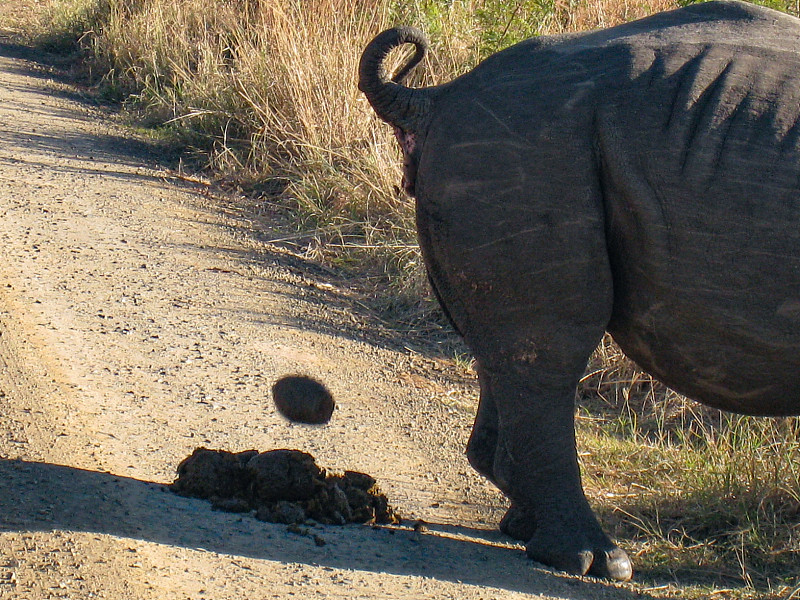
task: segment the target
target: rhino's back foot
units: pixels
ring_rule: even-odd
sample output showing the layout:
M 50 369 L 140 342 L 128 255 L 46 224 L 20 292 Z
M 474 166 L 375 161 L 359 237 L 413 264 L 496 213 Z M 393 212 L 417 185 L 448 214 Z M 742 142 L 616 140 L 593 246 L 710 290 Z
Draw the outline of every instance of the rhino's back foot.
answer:
M 626 552 L 617 546 L 606 536 L 595 522 L 582 527 L 576 527 L 571 523 L 566 530 L 555 528 L 550 524 L 536 530 L 526 545 L 527 554 L 533 560 L 562 571 L 576 575 L 587 575 L 624 581 L 630 580 L 632 576 L 632 564 Z
M 534 510 L 518 504 L 512 504 L 499 524 L 500 530 L 508 536 L 526 543 L 526 552 L 530 558 L 545 565 L 576 575 L 587 575 L 624 581 L 629 580 L 632 576 L 632 564 L 625 551 L 615 545 L 603 531 L 591 513 L 585 514 L 580 518 L 580 510 L 570 518 L 545 520 L 541 527 L 537 527 L 537 518 Z
M 576 539 L 576 528 L 572 524 L 566 532 L 558 532 L 552 527 L 545 526 L 542 531 L 537 531 L 535 512 L 513 503 L 499 524 L 500 530 L 508 536 L 527 543 L 526 550 L 529 557 L 538 562 L 575 575 L 587 575 L 624 581 L 629 580 L 632 576 L 632 567 L 631 562 L 625 551 L 618 547 L 606 536 L 595 522 L 590 522 L 582 528 L 577 528 L 579 532 Z

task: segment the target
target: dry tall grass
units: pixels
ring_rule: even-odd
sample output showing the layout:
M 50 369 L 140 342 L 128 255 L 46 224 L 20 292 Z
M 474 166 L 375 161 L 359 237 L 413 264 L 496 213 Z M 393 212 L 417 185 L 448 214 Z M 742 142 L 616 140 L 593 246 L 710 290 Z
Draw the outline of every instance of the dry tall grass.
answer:
M 433 0 L 422 2 L 387 0 L 58 0 L 47 24 L 49 45 L 63 47 L 77 39 L 91 55 L 91 68 L 103 76 L 103 92 L 122 98 L 146 121 L 182 137 L 220 177 L 233 177 L 268 201 L 292 209 L 303 253 L 340 264 L 358 263 L 358 270 L 380 280 L 375 292 L 394 310 L 414 304 L 408 315 L 418 315 L 431 305 L 415 240 L 412 204 L 398 189 L 400 157 L 388 127 L 378 121 L 356 88 L 357 63 L 361 50 L 376 32 L 396 23 L 417 24 L 432 35 L 433 53 L 415 76 L 422 85 L 447 80 L 469 69 L 488 53 L 533 34 L 560 33 L 608 26 L 675 6 L 674 0 Z M 698 407 L 636 370 L 607 337 L 594 356 L 580 390 L 582 401 L 578 421 L 588 490 L 649 578 L 708 584 L 709 572 L 720 582 L 786 591 L 800 583 L 800 435 L 797 420 L 760 420 L 731 416 Z M 796 10 L 795 0 L 773 0 L 783 8 Z M 431 320 L 409 317 L 420 327 Z M 708 595 L 708 586 L 695 595 Z

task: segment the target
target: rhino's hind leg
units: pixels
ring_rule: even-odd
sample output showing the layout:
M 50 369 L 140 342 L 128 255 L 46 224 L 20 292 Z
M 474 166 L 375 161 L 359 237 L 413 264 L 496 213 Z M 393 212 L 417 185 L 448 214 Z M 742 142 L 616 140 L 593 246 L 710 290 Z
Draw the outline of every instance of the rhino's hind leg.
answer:
M 540 281 L 530 275 L 537 270 L 499 262 L 496 256 L 461 258 L 448 247 L 428 240 L 424 226 L 420 234 L 426 249 L 431 276 L 450 315 L 476 356 L 481 387 L 481 403 L 468 449 L 469 461 L 504 492 L 513 505 L 500 527 L 512 537 L 525 540 L 528 555 L 539 562 L 574 574 L 587 574 L 627 581 L 632 574 L 629 557 L 604 534 L 583 494 L 574 436 L 574 399 L 576 386 L 590 355 L 602 335 L 611 312 L 610 273 L 603 254 L 594 250 L 588 258 L 578 257 L 561 261 Z M 533 259 L 522 263 L 541 268 Z
M 498 438 L 498 421 L 497 410 L 491 395 L 486 387 L 488 382 L 485 377 L 479 377 L 481 392 L 480 400 L 472 432 L 467 445 L 467 457 L 472 467 L 497 485 L 494 476 L 494 463 Z
M 499 426 L 498 421 L 497 409 L 489 389 L 488 388 L 488 377 L 482 376 L 478 378 L 481 386 L 481 396 L 472 432 L 467 445 L 467 457 L 472 467 L 497 485 L 494 473 L 494 464 L 497 448 Z M 508 510 L 499 525 L 500 531 L 513 538 L 525 542 L 532 537 L 535 529 L 534 514 L 528 509 L 518 505 L 512 505 Z
M 499 423 L 497 409 L 489 385 L 489 376 L 480 373 L 480 367 L 478 366 L 481 393 L 480 400 L 474 424 L 467 448 L 467 456 L 471 466 L 495 484 L 502 488 L 501 484 L 496 479 L 494 471 L 498 445 Z M 524 504 L 512 503 L 499 524 L 499 529 L 505 534 L 520 541 L 526 542 L 533 537 L 536 529 L 536 511 Z
M 525 541 L 528 555 L 539 562 L 575 574 L 589 574 L 626 581 L 631 575 L 631 564 L 626 554 L 613 543 L 601 529 L 583 494 L 574 443 L 573 416 L 574 384 L 579 376 L 560 381 L 553 375 L 556 371 L 544 360 L 537 366 L 510 361 L 481 369 L 481 376 L 489 380 L 481 389 L 491 391 L 497 409 L 498 433 L 492 475 L 495 482 L 511 500 L 512 506 L 501 523 L 501 529 L 511 536 Z
M 597 323 L 569 323 L 562 320 L 557 326 L 537 327 L 538 321 L 523 316 L 518 323 L 502 325 L 495 319 L 468 324 L 461 313 L 456 317 L 467 332 L 467 340 L 476 355 L 481 391 L 481 400 L 467 452 L 471 464 L 500 488 L 511 501 L 511 507 L 500 524 L 501 531 L 526 543 L 527 555 L 539 562 L 571 573 L 625 580 L 631 578 L 632 570 L 628 556 L 608 538 L 599 525 L 583 494 L 575 444 L 573 417 L 575 388 L 588 358 L 602 335 L 602 311 L 597 311 Z
M 508 140 L 508 131 L 495 131 L 496 121 L 476 117 L 469 127 L 456 129 L 461 137 L 429 135 L 419 165 L 417 219 L 420 243 L 432 284 L 446 312 L 476 357 L 481 388 L 481 403 L 468 449 L 468 460 L 502 490 L 513 505 L 501 527 L 513 537 L 525 539 L 528 554 L 537 561 L 575 574 L 591 574 L 624 580 L 632 575 L 629 558 L 602 531 L 583 494 L 574 436 L 574 400 L 576 386 L 611 317 L 613 306 L 612 276 L 607 252 L 603 206 L 592 148 L 577 138 L 566 137 L 551 149 L 531 153 L 522 140 Z M 568 155 L 568 164 L 558 161 Z
M 485 331 L 480 336 L 470 337 L 476 355 L 481 394 L 479 406 L 467 449 L 467 456 L 471 465 L 501 489 L 511 501 L 511 506 L 499 524 L 501 531 L 513 538 L 526 542 L 526 551 L 531 558 L 546 565 L 578 575 L 586 574 L 626 581 L 632 576 L 631 562 L 625 552 L 615 545 L 601 529 L 583 494 L 575 448 L 573 417 L 573 399 L 577 382 L 590 353 L 602 334 L 602 328 L 595 327 L 585 331 L 574 331 L 564 339 L 552 342 L 560 349 L 555 364 L 548 364 L 548 357 L 540 357 L 530 348 L 522 348 L 512 335 Z M 510 354 L 495 347 L 497 339 L 518 351 Z M 558 377 L 564 367 L 574 363 L 572 376 Z M 494 340 L 487 353 L 483 340 Z

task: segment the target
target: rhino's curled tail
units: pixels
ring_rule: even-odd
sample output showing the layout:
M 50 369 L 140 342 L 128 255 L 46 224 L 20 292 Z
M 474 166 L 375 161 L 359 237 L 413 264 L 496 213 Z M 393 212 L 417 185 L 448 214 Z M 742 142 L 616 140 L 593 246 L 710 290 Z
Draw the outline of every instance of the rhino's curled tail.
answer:
M 408 27 L 397 27 L 383 32 L 374 38 L 368 45 L 362 55 L 359 68 L 359 88 L 365 95 L 376 112 L 383 120 L 404 131 L 417 133 L 424 124 L 430 108 L 429 90 L 408 88 L 400 84 L 410 71 L 425 57 L 429 44 L 427 38 L 419 29 Z M 414 44 L 416 51 L 412 58 L 391 79 L 384 68 L 384 60 L 391 50 L 406 43 Z
M 365 95 L 379 117 L 393 126 L 405 158 L 404 188 L 413 196 L 420 139 L 425 133 L 430 117 L 432 105 L 433 88 L 414 89 L 402 85 L 402 81 L 408 74 L 425 56 L 429 43 L 426 35 L 414 27 L 397 27 L 383 32 L 374 38 L 365 49 L 362 55 L 359 68 L 359 88 Z M 383 67 L 384 60 L 391 50 L 408 42 L 415 46 L 415 53 L 401 69 L 391 78 Z

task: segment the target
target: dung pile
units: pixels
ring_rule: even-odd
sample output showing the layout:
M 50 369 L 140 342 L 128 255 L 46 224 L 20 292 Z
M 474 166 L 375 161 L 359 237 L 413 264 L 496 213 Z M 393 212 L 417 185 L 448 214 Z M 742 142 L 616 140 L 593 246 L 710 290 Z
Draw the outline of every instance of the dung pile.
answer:
M 329 475 L 318 466 L 312 455 L 296 450 L 280 449 L 260 453 L 254 450 L 236 453 L 198 448 L 178 465 L 178 479 L 169 487 L 179 495 L 209 499 L 215 508 L 232 512 L 255 512 L 256 519 L 287 524 L 301 524 L 310 519 L 325 524 L 368 523 L 399 523 L 400 519 L 389 504 L 386 496 L 379 491 L 373 478 L 366 474 L 350 471 L 340 475 Z

